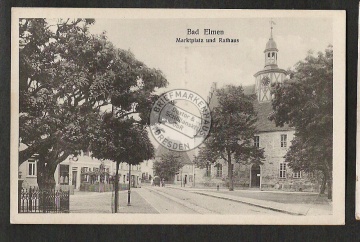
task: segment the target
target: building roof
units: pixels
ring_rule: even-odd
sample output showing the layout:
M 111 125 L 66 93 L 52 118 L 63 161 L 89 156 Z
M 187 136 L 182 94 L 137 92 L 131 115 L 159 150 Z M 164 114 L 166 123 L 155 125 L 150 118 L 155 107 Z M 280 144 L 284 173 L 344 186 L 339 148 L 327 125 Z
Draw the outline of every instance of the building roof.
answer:
M 276 43 L 271 36 L 266 45 L 265 51 L 274 50 L 278 51 Z
M 258 132 L 264 132 L 283 131 L 294 130 L 294 129 L 285 124 L 283 127 L 277 127 L 274 122 L 269 120 L 269 117 L 273 111 L 271 102 L 260 102 L 256 99 L 253 104 L 258 119 L 256 124 Z M 215 90 L 211 97 L 209 104 L 210 109 L 213 109 L 215 107 L 219 105 L 218 98 L 216 94 Z M 255 85 L 251 85 L 247 86 L 243 86 L 244 94 L 249 95 L 255 94 Z
M 173 153 L 179 156 L 183 164 L 193 164 L 192 159 L 189 158 L 192 157 L 193 159 L 192 151 L 183 152 L 175 151 L 170 150 L 161 145 L 159 145 L 155 152 L 155 159 L 157 158 L 161 158 L 162 155 L 166 154 Z
M 254 103 L 254 108 L 257 113 L 257 117 L 258 119 L 256 124 L 258 132 L 268 132 L 281 131 L 294 130 L 294 129 L 285 124 L 283 127 L 278 127 L 276 126 L 274 121 L 269 121 L 269 117 L 273 111 L 271 102 L 264 102 L 260 103 L 256 100 Z

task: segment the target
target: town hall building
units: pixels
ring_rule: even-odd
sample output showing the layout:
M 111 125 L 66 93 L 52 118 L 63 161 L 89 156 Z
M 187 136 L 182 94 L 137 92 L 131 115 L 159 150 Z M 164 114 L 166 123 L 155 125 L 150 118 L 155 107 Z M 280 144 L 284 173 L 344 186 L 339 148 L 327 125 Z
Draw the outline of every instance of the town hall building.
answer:
M 319 184 L 310 175 L 302 172 L 294 172 L 284 160 L 284 156 L 291 144 L 291 141 L 294 137 L 295 130 L 286 124 L 282 127 L 277 127 L 273 121 L 268 118 L 272 112 L 271 95 L 271 85 L 274 83 L 282 83 L 285 79 L 288 73 L 283 69 L 279 68 L 277 64 L 279 50 L 273 37 L 271 27 L 271 34 L 269 39 L 265 46 L 264 55 L 265 64 L 263 68 L 254 74 L 255 84 L 248 86 L 243 86 L 244 93 L 248 95 L 255 94 L 257 98 L 254 102 L 254 108 L 257 113 L 257 133 L 254 138 L 254 145 L 264 149 L 265 160 L 262 165 L 251 164 L 247 165 L 233 164 L 234 184 L 235 187 L 252 188 L 264 190 L 272 190 L 274 189 L 296 191 L 319 191 Z M 211 186 L 215 184 L 226 186 L 227 170 L 227 163 L 221 160 L 216 163 L 208 165 L 205 169 L 196 169 L 197 185 L 201 184 Z M 216 93 L 217 88 L 215 82 L 210 91 L 208 99 L 211 110 L 218 105 Z

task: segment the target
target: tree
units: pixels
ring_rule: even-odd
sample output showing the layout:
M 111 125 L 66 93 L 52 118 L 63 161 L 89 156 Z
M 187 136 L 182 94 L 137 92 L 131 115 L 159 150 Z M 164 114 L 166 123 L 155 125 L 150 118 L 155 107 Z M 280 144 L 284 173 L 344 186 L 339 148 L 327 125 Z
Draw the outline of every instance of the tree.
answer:
M 19 25 L 20 39 L 19 62 L 19 110 L 20 142 L 26 145 L 26 149 L 19 151 L 19 165 L 37 153 L 38 157 L 37 170 L 38 184 L 40 188 L 52 188 L 55 183 L 53 175 L 57 165 L 71 154 L 76 154 L 82 148 L 83 140 L 81 127 L 85 127 L 86 119 L 84 110 L 89 106 L 88 102 L 79 103 L 83 98 L 83 89 L 88 85 L 86 77 L 87 69 L 76 60 L 88 61 L 76 48 L 84 48 L 91 49 L 89 44 L 92 40 L 87 33 L 88 26 L 94 22 L 90 19 L 80 19 L 59 21 L 53 26 L 49 25 L 45 19 L 20 19 Z M 53 27 L 56 31 L 50 31 Z
M 332 199 L 332 178 L 333 124 L 333 53 L 332 46 L 329 46 L 324 53 L 320 52 L 315 56 L 310 53 L 303 61 L 300 61 L 290 73 L 290 79 L 281 84 L 274 85 L 273 90 L 273 100 L 272 104 L 274 111 L 270 118 L 275 121 L 276 125 L 282 126 L 286 123 L 290 126 L 295 128 L 295 136 L 285 157 L 285 160 L 294 171 L 314 172 L 319 171 L 323 174 L 323 184 L 327 184 L 328 192 L 328 198 Z
M 179 171 L 183 166 L 180 154 L 176 152 L 170 151 L 170 152 L 163 154 L 162 155 L 160 161 L 154 161 L 153 166 L 154 174 L 168 181 L 170 181 L 174 179 L 174 177 Z
M 219 102 L 219 105 L 212 110 L 212 124 L 209 136 L 205 141 L 203 146 L 201 147 L 198 155 L 195 160 L 197 166 L 203 167 L 209 162 L 214 163 L 221 159 L 227 163 L 228 167 L 229 190 L 233 191 L 233 175 L 232 166 L 233 162 L 245 164 L 252 163 L 261 164 L 262 159 L 264 159 L 264 150 L 254 146 L 253 141 L 256 130 L 256 124 L 257 118 L 254 110 L 253 103 L 256 95 L 245 95 L 241 86 L 225 86 L 227 87 L 217 90 L 216 94 Z
M 101 159 L 108 159 L 116 162 L 115 187 L 115 213 L 117 212 L 118 202 L 118 184 L 119 178 L 118 173 L 119 165 L 122 161 L 131 165 L 137 165 L 143 161 L 154 157 L 154 148 L 148 136 L 147 130 L 140 124 L 131 118 L 125 119 L 120 119 L 115 117 L 110 114 L 105 114 L 102 121 L 98 124 L 100 128 L 98 133 L 93 138 L 91 148 L 92 152 L 92 156 Z
M 41 189 L 55 187 L 54 172 L 58 164 L 64 160 L 70 155 L 78 155 L 81 150 L 86 150 L 99 132 L 98 128 L 103 116 L 104 109 L 110 105 L 116 107 L 114 114 L 118 119 L 123 119 L 133 115 L 138 115 L 137 124 L 147 124 L 152 102 L 157 97 L 152 93 L 155 89 L 166 85 L 167 81 L 159 70 L 148 67 L 136 59 L 131 52 L 115 48 L 107 39 L 105 34 L 99 35 L 93 35 L 89 33 L 89 26 L 94 23 L 94 19 L 60 19 L 55 23 L 49 24 L 46 19 L 20 19 L 19 26 L 20 33 L 19 74 L 19 109 L 20 142 L 27 147 L 19 152 L 19 165 L 36 154 L 38 158 L 38 184 Z

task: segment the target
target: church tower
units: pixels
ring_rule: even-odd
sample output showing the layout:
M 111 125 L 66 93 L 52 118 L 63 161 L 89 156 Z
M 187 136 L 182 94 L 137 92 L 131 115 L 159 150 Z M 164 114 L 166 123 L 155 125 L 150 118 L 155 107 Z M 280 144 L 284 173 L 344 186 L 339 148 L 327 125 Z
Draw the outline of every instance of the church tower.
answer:
M 259 102 L 271 102 L 271 94 L 270 92 L 271 88 L 271 84 L 278 82 L 283 82 L 285 78 L 286 74 L 285 70 L 279 68 L 277 64 L 278 54 L 279 50 L 277 48 L 276 42 L 274 41 L 272 33 L 274 21 L 270 20 L 271 28 L 270 37 L 266 45 L 264 52 L 265 56 L 265 65 L 263 70 L 259 71 L 254 75 L 255 79 L 255 89 L 257 96 Z

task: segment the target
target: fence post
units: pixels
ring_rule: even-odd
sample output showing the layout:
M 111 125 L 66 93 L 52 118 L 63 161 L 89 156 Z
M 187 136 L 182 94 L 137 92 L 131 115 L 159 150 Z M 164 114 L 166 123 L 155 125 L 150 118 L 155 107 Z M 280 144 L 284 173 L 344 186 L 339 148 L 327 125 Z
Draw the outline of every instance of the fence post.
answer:
M 42 205 L 41 204 L 43 212 L 44 214 L 46 212 L 45 207 L 46 207 L 45 204 L 45 194 L 44 196 L 45 190 L 40 190 Z
M 28 198 L 29 196 L 28 191 L 29 190 L 25 189 L 25 199 L 23 199 L 27 201 L 26 204 L 26 212 L 28 212 L 29 205 L 28 202 Z
M 29 190 L 29 201 L 28 199 L 29 206 L 29 210 L 31 213 L 32 209 L 32 190 L 30 185 Z

